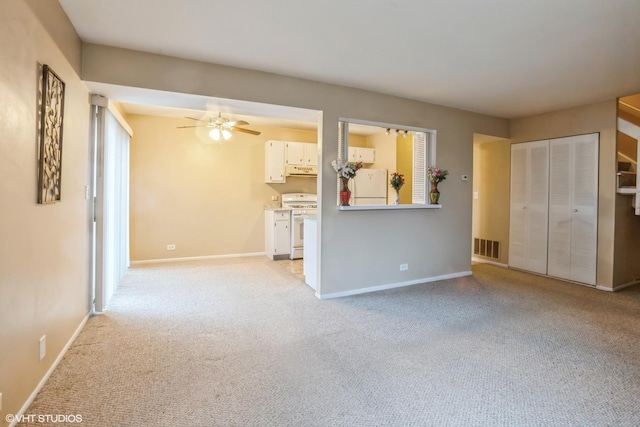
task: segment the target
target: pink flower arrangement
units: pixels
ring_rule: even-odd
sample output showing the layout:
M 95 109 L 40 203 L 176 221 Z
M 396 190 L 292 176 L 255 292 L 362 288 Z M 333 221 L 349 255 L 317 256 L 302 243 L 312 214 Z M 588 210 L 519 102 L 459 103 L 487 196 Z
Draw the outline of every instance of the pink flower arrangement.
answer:
M 434 167 L 436 166 L 432 166 L 428 168 L 429 181 L 434 182 L 434 183 L 438 183 L 446 179 L 446 177 L 449 173 L 448 170 L 445 170 Z

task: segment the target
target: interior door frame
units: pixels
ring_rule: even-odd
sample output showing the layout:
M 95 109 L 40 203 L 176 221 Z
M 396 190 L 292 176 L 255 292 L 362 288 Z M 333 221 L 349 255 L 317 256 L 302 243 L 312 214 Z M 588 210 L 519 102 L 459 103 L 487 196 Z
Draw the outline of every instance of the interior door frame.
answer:
M 106 110 L 108 107 L 108 99 L 98 95 L 92 95 L 91 100 L 94 111 L 93 115 L 94 139 L 93 143 L 95 152 L 93 157 L 94 161 L 93 181 L 94 185 L 94 189 L 93 194 L 94 198 L 93 237 L 93 269 L 92 310 L 94 314 L 100 314 L 104 312 L 105 308 L 104 281 L 104 166 L 105 122 Z

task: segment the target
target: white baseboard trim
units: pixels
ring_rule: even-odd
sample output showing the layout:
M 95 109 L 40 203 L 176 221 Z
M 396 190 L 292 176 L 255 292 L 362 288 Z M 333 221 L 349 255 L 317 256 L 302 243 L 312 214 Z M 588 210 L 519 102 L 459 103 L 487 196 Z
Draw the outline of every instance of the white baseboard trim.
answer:
M 130 262 L 131 266 L 145 264 L 149 264 L 166 263 L 186 261 L 201 260 L 223 259 L 228 258 L 254 257 L 257 256 L 265 256 L 265 252 L 255 252 L 253 253 L 229 254 L 220 255 L 204 256 L 189 257 L 171 258 L 160 259 L 140 260 Z
M 472 271 L 465 271 L 443 275 L 426 278 L 417 279 L 409 281 L 400 282 L 389 284 L 351 290 L 347 291 L 321 295 L 316 292 L 316 297 L 322 300 L 327 299 L 337 298 L 379 291 L 425 283 L 456 278 L 472 275 Z
M 504 268 L 508 268 L 507 264 L 500 263 L 482 258 L 472 256 L 472 261 L 486 264 L 493 265 Z
M 61 351 L 50 368 L 46 373 L 22 407 L 17 414 L 16 413 L 14 419 L 9 425 L 9 427 L 15 427 L 19 421 L 31 405 L 42 388 L 56 368 L 85 325 L 91 315 L 89 312 L 78 326 L 73 334 Z
M 596 290 L 597 289 L 610 292 L 614 292 L 633 286 L 640 284 L 640 280 L 635 280 L 630 282 L 623 284 L 611 287 L 605 287 L 600 285 L 596 286 Z

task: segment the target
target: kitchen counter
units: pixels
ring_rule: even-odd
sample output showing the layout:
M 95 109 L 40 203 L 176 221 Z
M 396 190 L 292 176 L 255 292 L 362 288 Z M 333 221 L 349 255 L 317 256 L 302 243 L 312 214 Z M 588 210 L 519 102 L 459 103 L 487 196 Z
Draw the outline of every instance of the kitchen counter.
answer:
M 278 203 L 276 204 L 265 204 L 264 206 L 264 210 L 271 211 L 291 211 L 292 209 L 288 207 L 283 207 Z

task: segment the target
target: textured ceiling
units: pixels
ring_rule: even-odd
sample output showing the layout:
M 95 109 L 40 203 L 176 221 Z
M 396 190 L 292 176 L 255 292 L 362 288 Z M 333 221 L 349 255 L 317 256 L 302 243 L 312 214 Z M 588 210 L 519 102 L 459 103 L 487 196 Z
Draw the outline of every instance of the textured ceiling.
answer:
M 307 0 L 237 0 L 224 2 L 217 0 L 59 0 L 84 41 L 334 83 L 508 118 L 525 116 L 640 92 L 640 0 L 529 0 Z

